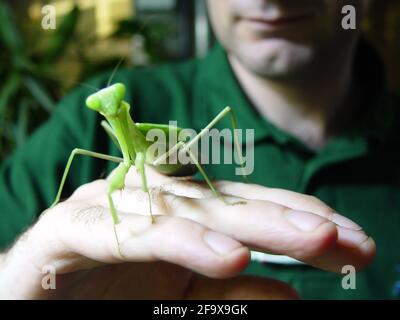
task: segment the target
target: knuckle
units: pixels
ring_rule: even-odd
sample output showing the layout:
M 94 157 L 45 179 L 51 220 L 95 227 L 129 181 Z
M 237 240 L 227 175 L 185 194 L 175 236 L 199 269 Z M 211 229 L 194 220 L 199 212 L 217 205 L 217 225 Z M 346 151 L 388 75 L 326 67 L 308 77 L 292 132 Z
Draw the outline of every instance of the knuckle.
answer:
M 321 256 L 330 250 L 336 245 L 338 237 L 337 230 L 335 226 L 331 222 L 327 221 L 318 227 L 318 231 L 314 234 L 310 235 L 306 238 L 302 239 L 303 241 L 299 240 L 296 244 L 298 249 L 297 251 L 302 259 L 308 259 Z
M 42 225 L 50 225 L 54 224 L 57 220 L 56 217 L 59 216 L 62 211 L 62 209 L 64 205 L 63 203 L 58 203 L 55 207 L 51 208 L 49 208 L 43 211 L 38 218 L 37 224 Z
M 306 198 L 311 201 L 319 201 L 317 197 L 312 195 L 308 195 L 310 194 L 306 195 Z
M 312 203 L 318 213 L 319 214 L 323 216 L 328 218 L 333 214 L 334 210 L 318 198 L 316 196 L 310 195 L 306 195 L 306 201 Z
M 173 214 L 181 211 L 181 208 L 183 208 L 187 205 L 190 200 L 189 198 L 184 197 L 172 194 L 169 194 L 164 196 L 164 201 L 166 208 L 166 212 L 170 214 Z
M 275 203 L 273 204 L 276 209 L 278 213 L 279 214 L 283 216 L 284 217 L 292 211 L 293 211 L 293 208 L 286 206 L 285 206 L 281 204 L 275 204 Z
M 312 202 L 314 202 L 321 203 L 321 202 L 316 196 L 312 195 L 305 195 L 306 199 Z
M 196 233 L 203 229 L 203 228 L 187 219 L 181 218 L 172 218 L 167 220 L 168 222 L 165 226 L 167 230 L 172 232 L 172 231 L 181 233 L 182 234 L 186 232 L 186 231 L 190 231 L 192 233 Z
M 249 186 L 249 187 L 254 189 L 257 190 L 265 190 L 263 189 L 267 190 L 271 188 L 266 187 L 253 183 L 245 184 L 247 183 L 240 182 L 236 182 L 239 183 L 243 186 Z
M 320 206 L 322 208 L 330 209 L 328 205 L 327 205 L 317 197 L 313 195 L 306 195 L 307 198 L 306 199 L 311 202 L 315 204 L 316 205 Z
M 54 243 L 58 243 L 60 238 L 60 232 L 65 228 L 62 228 L 64 224 L 60 221 L 63 221 L 63 206 L 61 203 L 53 208 L 45 210 L 39 217 L 38 221 L 36 223 L 32 228 L 31 232 L 34 236 L 34 238 L 42 244 L 42 248 L 46 248 L 50 247 Z
M 75 190 L 71 197 L 77 197 L 90 196 L 92 192 L 96 192 L 105 191 L 107 184 L 105 180 L 103 179 L 99 179 L 82 185 Z

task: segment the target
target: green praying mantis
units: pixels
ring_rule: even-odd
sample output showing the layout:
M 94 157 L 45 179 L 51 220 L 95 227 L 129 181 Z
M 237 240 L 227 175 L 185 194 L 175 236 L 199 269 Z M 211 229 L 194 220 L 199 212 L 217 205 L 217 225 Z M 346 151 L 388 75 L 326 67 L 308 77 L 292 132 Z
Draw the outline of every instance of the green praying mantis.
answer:
M 216 189 L 199 162 L 195 154 L 191 151 L 191 147 L 207 134 L 209 129 L 226 116 L 230 114 L 234 135 L 234 145 L 243 173 L 243 178 L 248 179 L 244 172 L 243 159 L 240 149 L 240 144 L 236 131 L 238 127 L 236 118 L 230 106 L 225 108 L 197 135 L 187 142 L 180 140 L 164 154 L 155 154 L 147 152 L 149 148 L 154 142 L 146 140 L 146 134 L 153 129 L 158 129 L 168 133 L 172 131 L 180 132 L 181 128 L 163 124 L 135 123 L 130 114 L 130 105 L 123 100 L 126 90 L 125 85 L 121 83 L 115 83 L 89 96 L 86 100 L 86 106 L 102 115 L 105 119 L 100 123 L 121 152 L 123 157 L 117 157 L 77 148 L 72 151 L 67 162 L 56 197 L 51 208 L 59 202 L 66 179 L 72 163 L 76 155 L 88 156 L 118 163 L 116 168 L 108 179 L 107 196 L 113 223 L 114 232 L 119 252 L 122 255 L 116 230 L 116 226 L 120 221 L 112 197 L 113 192 L 124 188 L 126 175 L 131 167 L 135 166 L 141 179 L 142 190 L 147 193 L 149 205 L 149 212 L 152 223 L 155 222 L 152 209 L 152 201 L 146 176 L 145 165 L 150 165 L 160 173 L 172 176 L 189 176 L 195 174 L 198 170 L 214 195 L 223 201 L 226 205 L 243 204 L 243 201 L 229 203 L 220 192 Z M 169 164 L 168 159 L 177 153 L 179 158 L 179 153 L 184 153 L 189 156 L 192 162 L 188 164 L 184 164 L 179 161 Z

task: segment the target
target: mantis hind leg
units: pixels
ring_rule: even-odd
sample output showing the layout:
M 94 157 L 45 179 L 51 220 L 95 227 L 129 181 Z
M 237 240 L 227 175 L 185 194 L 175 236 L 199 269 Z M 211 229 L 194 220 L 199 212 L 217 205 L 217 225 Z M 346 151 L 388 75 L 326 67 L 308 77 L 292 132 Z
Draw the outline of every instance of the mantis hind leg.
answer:
M 143 191 L 147 193 L 148 197 L 150 215 L 152 223 L 156 222 L 155 221 L 152 211 L 152 205 L 151 196 L 148 188 L 147 179 L 145 171 L 145 154 L 143 153 L 137 153 L 135 161 L 135 166 L 137 169 L 141 177 L 142 187 Z
M 234 202 L 232 203 L 227 201 L 223 195 L 216 189 L 207 175 L 199 162 L 196 157 L 190 150 L 191 149 L 187 149 L 186 153 L 187 152 L 194 163 L 203 177 L 209 187 L 215 196 L 225 203 L 227 205 L 233 205 L 246 204 L 246 202 L 244 201 L 240 201 Z
M 242 172 L 243 179 L 247 182 L 249 182 L 249 178 L 245 171 L 244 165 L 244 161 L 241 153 L 240 142 L 236 131 L 238 128 L 237 121 L 233 111 L 230 107 L 226 107 L 197 135 L 186 144 L 182 141 L 179 142 L 170 149 L 170 150 L 163 154 L 153 161 L 153 165 L 156 166 L 167 160 L 171 155 L 177 152 L 187 152 L 194 163 L 210 188 L 216 197 L 222 200 L 225 204 L 230 205 L 240 204 L 244 204 L 247 202 L 241 201 L 233 203 L 229 203 L 219 191 L 215 188 L 205 172 L 194 154 L 190 151 L 190 147 L 194 144 L 198 142 L 202 137 L 208 133 L 208 130 L 215 126 L 216 124 L 229 114 L 230 116 L 233 129 L 234 139 L 234 148 L 239 160 Z
M 246 183 L 251 181 L 246 173 L 244 165 L 244 160 L 241 151 L 241 144 L 238 137 L 237 132 L 238 127 L 237 120 L 233 111 L 230 107 L 225 107 L 205 128 L 201 130 L 201 132 L 187 143 L 184 150 L 189 150 L 192 145 L 198 142 L 202 137 L 208 133 L 208 130 L 215 126 L 215 125 L 229 114 L 232 125 L 234 142 L 234 149 L 236 153 L 241 166 L 242 176 Z
M 249 183 L 250 182 L 250 178 L 249 177 L 246 173 L 244 165 L 244 160 L 242 156 L 241 150 L 241 144 L 237 135 L 237 132 L 238 126 L 236 117 L 233 111 L 230 107 L 227 107 L 223 110 L 227 110 L 225 112 L 229 113 L 231 120 L 233 130 L 234 140 L 234 148 L 241 166 L 242 176 L 245 181 Z

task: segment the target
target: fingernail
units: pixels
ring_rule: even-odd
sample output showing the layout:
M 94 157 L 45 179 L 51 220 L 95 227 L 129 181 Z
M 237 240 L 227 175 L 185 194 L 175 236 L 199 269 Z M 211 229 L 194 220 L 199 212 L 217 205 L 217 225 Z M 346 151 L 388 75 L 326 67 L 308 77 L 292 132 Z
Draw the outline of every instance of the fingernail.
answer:
M 358 231 L 362 231 L 362 227 L 358 225 L 358 224 L 346 217 L 337 213 L 334 213 L 330 218 L 331 221 L 340 226 L 346 228 Z
M 325 222 L 329 221 L 328 220 L 317 215 L 302 211 L 288 210 L 286 213 L 286 218 L 293 226 L 302 231 L 304 231 L 309 232 L 314 230 L 319 226 Z
M 218 254 L 222 255 L 230 253 L 235 250 L 241 247 L 242 245 L 238 242 L 226 236 L 216 232 L 211 231 L 207 231 L 203 237 L 204 241 L 208 244 L 211 249 Z
M 338 228 L 338 238 L 342 241 L 344 241 L 349 243 L 358 245 L 363 243 L 367 241 L 369 237 L 368 235 L 361 231 L 357 231 L 345 228 Z

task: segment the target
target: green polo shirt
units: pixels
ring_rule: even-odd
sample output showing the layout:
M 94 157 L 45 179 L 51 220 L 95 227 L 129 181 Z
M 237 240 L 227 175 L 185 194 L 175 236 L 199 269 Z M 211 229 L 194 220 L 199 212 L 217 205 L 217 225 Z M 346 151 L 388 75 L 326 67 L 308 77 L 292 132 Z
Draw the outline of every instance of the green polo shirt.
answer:
M 236 112 L 240 129 L 251 128 L 255 130 L 253 182 L 267 186 L 287 189 L 316 196 L 338 211 L 359 223 L 377 241 L 377 259 L 364 271 L 356 275 L 356 290 L 344 290 L 341 285 L 342 276 L 318 270 L 306 265 L 283 265 L 270 263 L 252 262 L 245 272 L 284 280 L 296 288 L 303 298 L 346 299 L 393 298 L 393 288 L 400 275 L 395 269 L 400 263 L 400 157 L 397 149 L 400 145 L 399 105 L 386 90 L 382 65 L 370 48 L 362 45 L 356 57 L 354 75 L 363 100 L 351 115 L 340 124 L 340 133 L 319 152 L 311 151 L 294 137 L 276 127 L 260 115 L 252 105 L 239 85 L 231 69 L 223 49 L 218 44 L 205 58 L 153 68 L 120 70 L 112 81 L 123 82 L 127 87 L 126 99 L 131 105 L 133 118 L 141 122 L 167 123 L 171 120 L 178 120 L 178 126 L 200 130 L 225 106 L 230 105 Z M 117 155 L 117 151 L 101 128 L 99 115 L 85 107 L 85 99 L 92 91 L 80 86 L 61 101 L 51 119 L 35 132 L 25 144 L 0 166 L 0 246 L 5 249 L 22 231 L 33 223 L 37 217 L 54 199 L 61 175 L 71 150 L 76 147 Z M 73 163 L 64 194 L 65 198 L 80 185 L 103 176 L 114 168 L 114 164 L 89 158 L 81 157 Z M 234 174 L 235 165 L 207 165 L 207 171 L 212 178 L 240 181 L 240 177 Z M 100 88 L 106 85 L 110 73 L 105 73 L 93 79 L 90 83 Z M 230 123 L 228 118 L 216 126 L 220 129 L 230 127 Z

